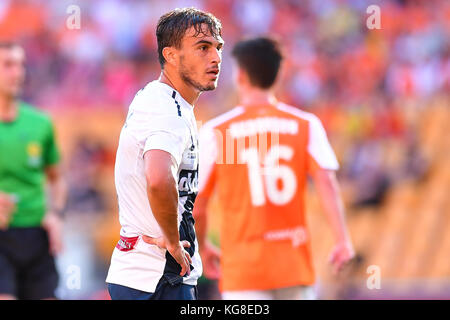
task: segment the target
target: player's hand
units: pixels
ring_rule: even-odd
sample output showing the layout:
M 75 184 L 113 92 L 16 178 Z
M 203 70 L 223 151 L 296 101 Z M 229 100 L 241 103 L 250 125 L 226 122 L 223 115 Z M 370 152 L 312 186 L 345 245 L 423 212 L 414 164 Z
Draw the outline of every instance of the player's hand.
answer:
M 354 258 L 355 254 L 352 244 L 349 240 L 344 242 L 340 242 L 335 245 L 330 255 L 329 260 L 329 261 L 332 265 L 333 269 L 333 273 L 336 274 L 352 259 Z
M 63 224 L 62 218 L 57 214 L 52 212 L 48 212 L 43 219 L 42 226 L 47 232 L 49 240 L 49 245 L 50 253 L 56 255 L 62 252 L 63 248 L 62 234 Z
M 190 265 L 192 262 L 190 255 L 184 248 L 188 248 L 191 246 L 189 242 L 185 240 L 179 242 L 178 244 L 172 245 L 167 244 L 163 237 L 155 238 L 144 235 L 142 237 L 143 241 L 149 244 L 156 245 L 160 248 L 167 249 L 174 259 L 180 264 L 181 268 L 180 276 L 184 276 L 185 274 L 190 275 Z
M 209 241 L 205 241 L 204 248 L 201 249 L 201 255 L 204 267 L 204 276 L 210 279 L 215 280 L 219 279 L 220 275 L 220 259 L 221 255 L 220 250 Z
M 8 227 L 12 213 L 16 210 L 16 206 L 15 203 L 10 195 L 2 192 L 0 192 L 0 230 L 6 230 Z

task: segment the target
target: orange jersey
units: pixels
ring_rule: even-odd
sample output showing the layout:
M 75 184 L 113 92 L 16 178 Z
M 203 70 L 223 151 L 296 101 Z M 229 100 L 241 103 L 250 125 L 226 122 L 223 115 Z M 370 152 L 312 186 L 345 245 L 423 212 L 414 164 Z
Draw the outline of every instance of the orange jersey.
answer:
M 205 124 L 200 131 L 199 197 L 209 197 L 215 190 L 222 211 L 221 242 L 222 259 L 221 264 L 222 277 L 220 283 L 221 291 L 246 290 L 264 290 L 299 285 L 313 284 L 315 279 L 310 250 L 310 239 L 305 219 L 304 206 L 304 194 L 308 174 L 319 168 L 334 170 L 338 169 L 338 163 L 327 139 L 325 131 L 319 119 L 314 115 L 281 103 L 275 105 L 257 106 L 239 106 Z

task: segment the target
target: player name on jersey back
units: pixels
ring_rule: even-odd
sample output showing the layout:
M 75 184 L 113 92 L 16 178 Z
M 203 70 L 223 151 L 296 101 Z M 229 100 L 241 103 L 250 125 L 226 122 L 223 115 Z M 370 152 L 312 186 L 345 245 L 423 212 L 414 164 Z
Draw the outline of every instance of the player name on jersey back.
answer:
M 305 213 L 304 195 L 306 187 L 307 175 L 314 174 L 318 169 L 335 170 L 339 167 L 320 120 L 312 114 L 281 103 L 270 105 L 239 106 L 222 115 L 207 122 L 202 128 L 200 134 L 200 148 L 199 197 L 212 196 L 212 191 L 216 193 L 215 213 L 220 215 L 221 226 L 220 235 L 226 239 L 221 245 L 222 257 L 221 269 L 222 275 L 220 286 L 223 291 L 246 290 L 262 290 L 301 285 L 309 285 L 315 282 L 314 271 L 310 251 L 310 240 Z
M 260 118 L 239 121 L 231 123 L 229 130 L 231 137 L 236 138 L 255 135 L 260 134 L 271 132 L 272 133 L 285 134 L 296 135 L 298 132 L 298 125 L 297 121 L 291 119 L 278 117 L 258 117 Z

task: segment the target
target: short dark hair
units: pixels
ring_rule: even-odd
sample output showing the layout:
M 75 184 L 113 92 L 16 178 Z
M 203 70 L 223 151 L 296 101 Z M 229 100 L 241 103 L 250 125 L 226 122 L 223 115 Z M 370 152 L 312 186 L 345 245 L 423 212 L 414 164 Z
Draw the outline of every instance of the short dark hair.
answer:
M 205 12 L 192 7 L 188 8 L 176 9 L 167 13 L 160 17 L 157 26 L 156 33 L 158 45 L 158 58 L 162 69 L 166 61 L 162 53 L 163 48 L 173 46 L 180 49 L 182 39 L 186 32 L 190 27 L 194 27 L 195 31 L 196 31 L 195 36 L 205 33 L 202 29 L 202 24 L 206 25 L 210 34 L 217 39 L 221 34 L 222 26 L 220 20 L 210 13 Z
M 268 89 L 274 84 L 277 77 L 282 59 L 283 59 L 280 47 L 277 41 L 273 39 L 265 37 L 259 37 L 257 38 L 251 39 L 238 42 L 234 47 L 232 51 L 232 55 L 236 59 L 239 66 L 241 68 L 248 74 L 251 84 L 262 89 Z

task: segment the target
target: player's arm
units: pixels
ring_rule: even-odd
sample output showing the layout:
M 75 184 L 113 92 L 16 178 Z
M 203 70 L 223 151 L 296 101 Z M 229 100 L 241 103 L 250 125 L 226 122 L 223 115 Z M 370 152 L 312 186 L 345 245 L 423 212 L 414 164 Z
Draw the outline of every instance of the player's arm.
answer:
M 60 165 L 49 165 L 45 170 L 48 185 L 50 189 L 51 205 L 50 210 L 47 214 L 57 214 L 58 216 L 62 216 L 63 211 L 65 207 L 67 198 L 67 186 L 65 181 L 62 175 Z
M 180 275 L 183 276 L 190 273 L 190 265 L 192 262 L 190 255 L 184 248 L 190 246 L 189 241 L 184 241 L 180 242 L 180 237 L 178 229 L 178 191 L 176 179 L 177 167 L 176 161 L 169 152 L 155 149 L 147 151 L 144 155 L 144 161 L 148 198 L 153 214 L 161 229 L 164 237 L 156 239 L 145 236 L 143 238 L 145 242 L 157 245 L 168 250 L 181 267 L 181 271 Z
M 334 272 L 338 272 L 354 255 L 354 251 L 348 231 L 346 227 L 344 209 L 335 172 L 339 167 L 338 162 L 329 142 L 321 122 L 317 117 L 311 117 L 309 129 L 309 138 L 308 151 L 309 157 L 308 166 L 308 170 L 313 179 L 316 189 L 335 238 L 335 245 L 330 256 L 330 261 L 333 266 Z
M 42 223 L 43 228 L 48 232 L 50 251 L 54 254 L 60 253 L 62 250 L 62 226 L 63 228 L 62 214 L 65 207 L 67 195 L 67 187 L 62 175 L 61 165 L 59 165 L 60 155 L 56 142 L 53 124 L 50 120 L 48 123 L 48 133 L 45 141 L 44 156 L 46 180 L 49 188 L 50 194 L 49 205 Z
M 344 207 L 340 194 L 338 181 L 334 170 L 316 169 L 312 175 L 313 180 L 322 206 L 324 210 L 332 230 L 335 240 L 335 246 L 330 256 L 330 261 L 333 266 L 334 272 L 338 272 L 345 264 L 347 262 L 354 257 L 354 251 L 350 236 L 346 226 Z
M 57 254 L 61 252 L 63 247 L 62 242 L 62 223 L 63 225 L 62 217 L 66 202 L 67 196 L 67 187 L 65 181 L 62 176 L 60 165 L 54 164 L 46 167 L 45 172 L 50 194 L 49 208 L 43 220 L 42 225 L 47 231 L 49 238 L 50 250 L 53 254 Z
M 0 191 L 0 230 L 5 230 L 7 229 L 12 215 L 16 208 L 16 206 L 12 196 L 10 194 Z

